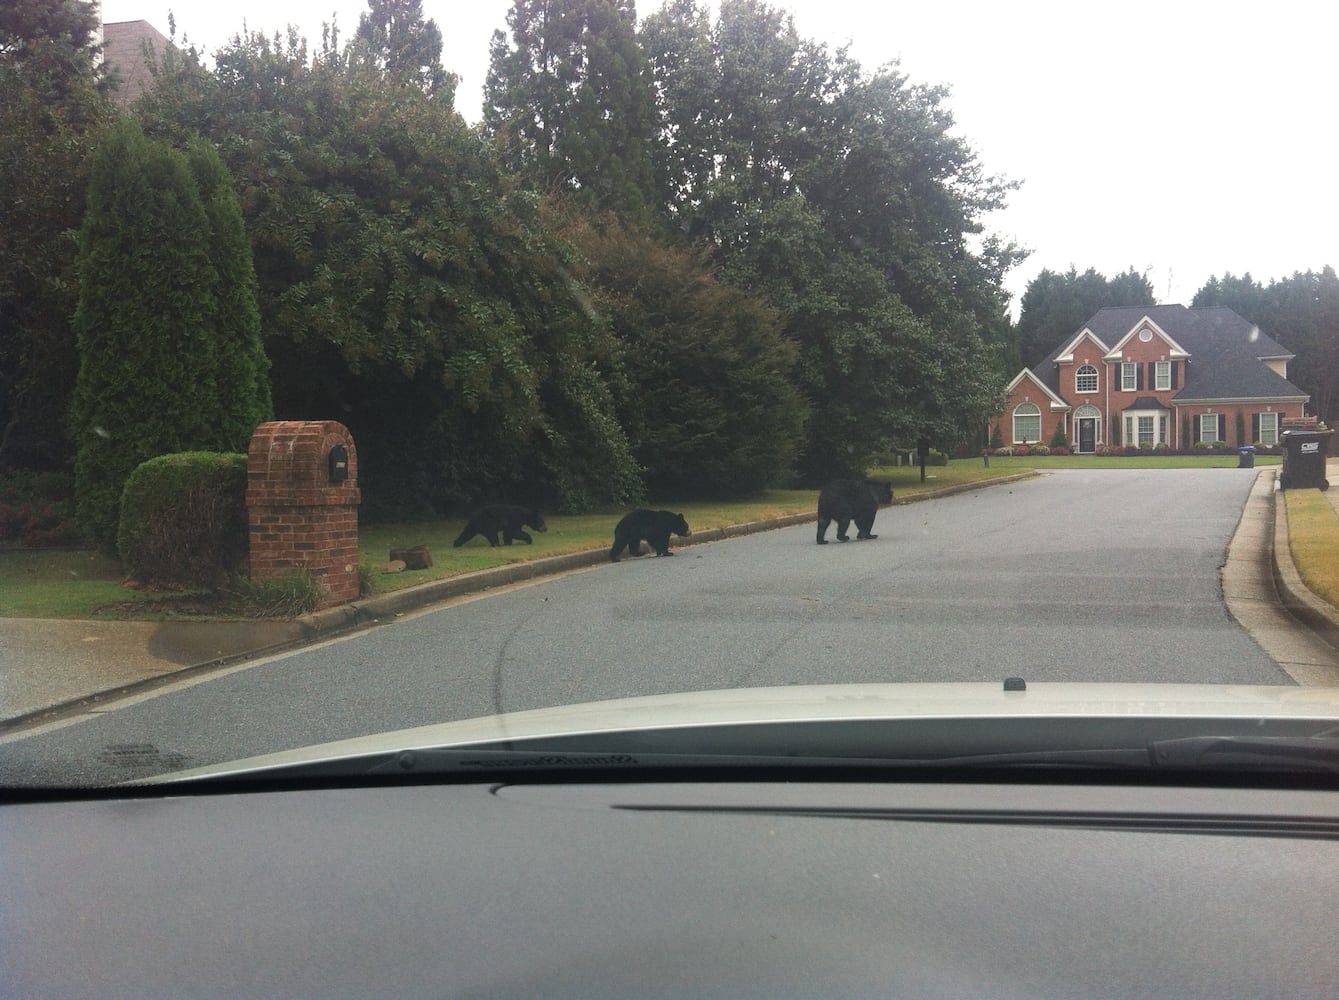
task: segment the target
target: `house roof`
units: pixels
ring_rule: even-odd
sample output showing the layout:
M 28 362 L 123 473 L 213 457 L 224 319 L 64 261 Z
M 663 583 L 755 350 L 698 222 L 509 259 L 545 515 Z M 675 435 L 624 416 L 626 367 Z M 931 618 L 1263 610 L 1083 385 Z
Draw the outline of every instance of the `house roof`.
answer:
M 1309 396 L 1268 366 L 1262 358 L 1289 360 L 1295 356 L 1240 315 L 1225 307 L 1191 308 L 1176 304 L 1170 305 L 1110 308 L 1100 310 L 1044 359 L 1031 367 L 1035 378 L 1058 396 L 1061 390 L 1057 359 L 1067 354 L 1086 331 L 1100 343 L 1119 345 L 1146 319 L 1190 356 L 1181 389 L 1175 398 L 1178 402 L 1240 399 L 1305 400 Z
M 159 58 L 170 43 L 169 39 L 145 20 L 103 23 L 103 61 L 118 74 L 120 83 L 114 99 L 123 107 L 131 104 L 152 85 L 152 75 L 145 61 L 143 47 L 146 42 Z

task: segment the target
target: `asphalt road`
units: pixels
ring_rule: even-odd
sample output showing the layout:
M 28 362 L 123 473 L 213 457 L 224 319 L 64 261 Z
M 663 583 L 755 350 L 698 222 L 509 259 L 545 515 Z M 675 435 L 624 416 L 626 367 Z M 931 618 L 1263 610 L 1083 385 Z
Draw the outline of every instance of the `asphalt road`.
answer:
M 1217 572 L 1256 473 L 1238 470 L 1065 471 L 1030 481 L 879 511 L 876 540 L 816 547 L 811 525 L 684 549 L 676 557 L 631 559 L 466 601 L 119 705 L 0 745 L 0 783 L 110 781 L 385 730 L 563 703 L 700 689 L 862 681 L 994 680 L 1017 674 L 1031 681 L 1127 681 L 1286 684 L 1291 682 L 1227 614 Z

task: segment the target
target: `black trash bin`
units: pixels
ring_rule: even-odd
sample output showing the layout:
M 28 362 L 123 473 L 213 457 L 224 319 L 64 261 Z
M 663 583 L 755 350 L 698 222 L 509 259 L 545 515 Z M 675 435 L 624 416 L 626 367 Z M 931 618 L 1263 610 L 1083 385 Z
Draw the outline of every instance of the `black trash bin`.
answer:
M 1283 431 L 1280 441 L 1284 449 L 1282 469 L 1279 482 L 1282 490 L 1314 488 L 1327 491 L 1329 484 L 1326 475 L 1326 459 L 1328 448 L 1328 440 L 1333 431 L 1326 430 L 1290 430 Z
M 1254 468 L 1254 463 L 1255 447 L 1249 446 L 1241 446 L 1237 448 L 1239 458 L 1238 469 L 1250 469 Z

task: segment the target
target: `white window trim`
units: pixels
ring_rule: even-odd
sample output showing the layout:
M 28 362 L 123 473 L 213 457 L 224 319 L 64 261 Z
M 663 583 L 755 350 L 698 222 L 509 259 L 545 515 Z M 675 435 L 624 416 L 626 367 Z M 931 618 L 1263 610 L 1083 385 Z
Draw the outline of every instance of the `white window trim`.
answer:
M 1040 441 L 1042 410 L 1035 404 L 1028 402 L 1024 402 L 1015 407 L 1011 416 L 1011 429 L 1014 444 L 1033 443 Z M 1035 417 L 1038 432 L 1037 437 L 1020 437 L 1018 433 L 1018 422 L 1020 415 L 1030 419 Z M 1036 412 L 1020 412 L 1029 407 Z
M 1279 414 L 1275 412 L 1265 412 L 1259 414 L 1259 428 L 1260 434 L 1259 439 L 1262 444 L 1272 446 L 1278 444 L 1279 438 Z M 1270 433 L 1266 433 L 1266 418 L 1272 418 L 1272 427 Z
M 1155 362 L 1154 377 L 1154 391 L 1161 391 L 1170 390 L 1171 386 L 1171 361 L 1159 361 Z
M 1099 374 L 1097 368 L 1089 364 L 1085 364 L 1075 370 L 1075 393 L 1080 394 L 1096 394 L 1099 390 Z M 1088 379 L 1089 388 L 1083 388 L 1080 382 L 1080 377 Z
M 1123 445 L 1137 447 L 1139 443 L 1139 419 L 1150 419 L 1152 437 L 1150 443 L 1154 445 L 1171 443 L 1167 440 L 1168 423 L 1165 410 L 1126 410 L 1124 416 L 1124 436 Z
M 1219 414 L 1201 414 L 1196 418 L 1199 422 L 1199 440 L 1205 442 L 1211 442 L 1219 440 L 1217 426 L 1219 418 Z M 1212 437 L 1206 435 L 1205 430 L 1205 421 L 1212 417 L 1214 421 L 1214 428 Z
M 1137 372 L 1138 370 L 1137 363 L 1131 362 L 1122 362 L 1120 372 L 1120 391 L 1125 392 L 1137 392 L 1138 378 Z

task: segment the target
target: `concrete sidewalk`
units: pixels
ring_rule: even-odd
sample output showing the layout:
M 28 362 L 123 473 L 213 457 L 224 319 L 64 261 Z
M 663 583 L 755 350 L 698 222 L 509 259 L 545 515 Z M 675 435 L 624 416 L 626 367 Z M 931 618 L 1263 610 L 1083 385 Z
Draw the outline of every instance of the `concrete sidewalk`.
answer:
M 187 622 L 138 622 L 14 619 L 0 620 L 0 732 L 12 731 L 180 678 L 366 627 L 461 596 L 607 562 L 607 552 L 602 549 L 504 566 L 427 583 L 287 621 Z M 1233 544 L 1239 556 L 1224 567 L 1224 590 L 1234 614 L 1264 644 L 1266 635 L 1294 645 L 1269 654 L 1280 662 L 1302 663 L 1294 675 L 1303 683 L 1339 683 L 1339 673 L 1324 662 L 1326 646 L 1297 652 L 1294 624 L 1266 619 L 1266 612 L 1279 613 L 1280 599 L 1297 607 L 1307 600 L 1321 603 L 1302 586 L 1288 554 L 1285 520 L 1261 512 L 1252 519 L 1248 509 Z M 702 531 L 676 542 L 676 548 L 814 521 L 815 515 L 810 512 L 776 520 Z M 899 505 L 1018 481 L 1031 475 L 1019 475 L 907 497 Z M 1253 495 L 1272 504 L 1276 467 L 1261 469 Z M 1330 460 L 1328 477 L 1339 480 L 1339 460 Z M 1339 513 L 1339 489 L 1327 492 Z M 1328 608 L 1335 629 L 1339 631 L 1339 612 Z

